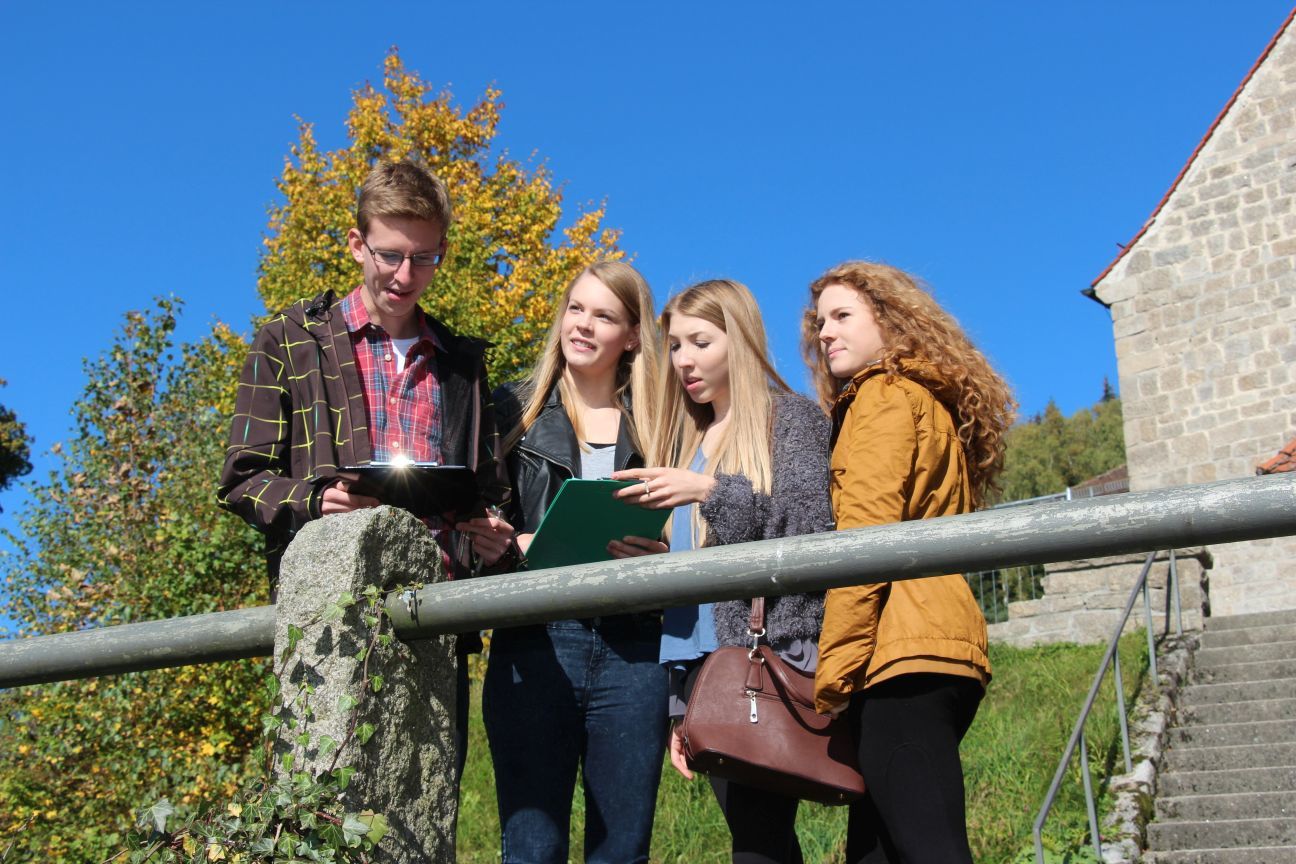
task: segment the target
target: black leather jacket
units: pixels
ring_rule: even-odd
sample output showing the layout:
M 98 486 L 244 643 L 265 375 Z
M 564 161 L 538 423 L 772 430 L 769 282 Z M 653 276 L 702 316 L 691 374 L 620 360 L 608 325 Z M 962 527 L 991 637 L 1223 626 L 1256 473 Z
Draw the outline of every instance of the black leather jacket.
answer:
M 579 475 L 580 451 L 574 430 L 560 400 L 558 389 L 554 386 L 536 420 L 506 456 L 507 469 L 514 493 L 506 516 L 518 533 L 535 533 L 545 512 L 565 480 Z M 519 397 L 519 384 L 509 383 L 497 389 L 494 395 L 500 439 L 507 439 L 520 423 L 523 407 Z M 627 424 L 623 422 L 619 427 L 613 464 L 617 470 L 643 466 L 644 460 L 634 445 Z

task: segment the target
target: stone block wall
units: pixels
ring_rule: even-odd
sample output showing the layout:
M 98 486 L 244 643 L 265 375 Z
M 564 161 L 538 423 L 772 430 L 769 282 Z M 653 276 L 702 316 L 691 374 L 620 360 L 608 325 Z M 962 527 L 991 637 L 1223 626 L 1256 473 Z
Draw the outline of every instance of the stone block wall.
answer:
M 1108 642 L 1145 561 L 1145 553 L 1048 564 L 1043 581 L 1044 595 L 1038 599 L 1011 602 L 1008 606 L 1009 619 L 988 627 L 990 640 L 1022 647 L 1059 642 L 1084 644 Z M 1182 625 L 1185 630 L 1196 630 L 1202 627 L 1205 576 L 1211 561 L 1209 554 L 1199 548 L 1176 551 L 1176 568 L 1179 584 Z M 1155 634 L 1166 633 L 1168 602 L 1168 554 L 1162 551 L 1157 557 L 1149 574 L 1150 599 Z M 1127 621 L 1125 633 L 1144 627 L 1145 613 L 1140 599 Z M 1172 633 L 1175 625 L 1171 617 L 1169 627 Z
M 1141 236 L 1094 287 L 1097 297 L 1110 306 L 1116 343 L 1131 489 L 1135 491 L 1251 475 L 1296 433 L 1296 29 L 1288 25 L 1243 87 Z M 1215 547 L 1210 603 L 1215 615 L 1278 608 L 1296 608 L 1296 538 Z

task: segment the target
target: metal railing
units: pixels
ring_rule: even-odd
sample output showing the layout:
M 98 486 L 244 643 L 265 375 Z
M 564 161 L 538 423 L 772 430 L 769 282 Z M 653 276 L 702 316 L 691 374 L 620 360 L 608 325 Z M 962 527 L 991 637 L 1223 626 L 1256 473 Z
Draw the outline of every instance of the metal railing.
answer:
M 998 509 L 1060 501 L 1078 500 L 1107 495 L 1127 493 L 1129 489 L 1129 482 L 1127 478 L 1122 478 L 1093 485 L 1069 486 L 1063 491 L 1028 498 L 1011 500 L 992 505 L 991 509 Z
M 1074 727 L 1051 784 L 1033 826 L 1033 836 L 1037 864 L 1045 864 L 1042 836 L 1043 826 L 1054 804 L 1067 769 L 1078 747 L 1091 842 L 1098 860 L 1102 861 L 1102 848 L 1096 810 L 1096 804 L 1089 767 L 1088 750 L 1084 728 L 1092 710 L 1108 669 L 1112 669 L 1125 773 L 1133 771 L 1123 680 L 1119 652 L 1120 639 L 1136 602 L 1142 595 L 1150 677 L 1154 683 L 1157 679 L 1156 648 L 1148 577 L 1157 554 L 1154 550 L 1149 553 L 1131 591 Z M 1182 635 L 1182 616 L 1175 550 L 1168 549 L 1167 605 L 1165 631 L 1169 632 L 1171 615 L 1173 615 L 1176 635 Z
M 1044 566 L 1040 564 L 998 568 L 993 570 L 964 573 L 965 577 L 988 623 L 998 623 L 1009 619 L 1009 603 L 1027 600 L 1035 600 L 1044 596 L 1043 579 L 1047 574 Z
M 591 617 L 696 603 L 823 590 L 828 588 L 1101 556 L 1296 534 L 1296 475 L 1273 475 L 1001 510 L 693 551 L 438 584 L 420 589 L 410 609 L 401 598 L 389 597 L 386 608 L 401 639 L 577 617 Z M 0 688 L 95 676 L 267 655 L 273 651 L 274 606 L 249 609 L 0 642 Z

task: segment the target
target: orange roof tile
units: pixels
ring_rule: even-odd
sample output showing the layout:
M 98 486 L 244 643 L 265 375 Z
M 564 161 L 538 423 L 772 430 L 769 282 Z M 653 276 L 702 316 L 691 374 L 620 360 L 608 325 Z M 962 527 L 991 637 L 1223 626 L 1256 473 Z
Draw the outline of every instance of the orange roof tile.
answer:
M 1261 475 L 1296 471 L 1296 437 L 1274 456 L 1274 457 L 1257 465 L 1256 473 Z

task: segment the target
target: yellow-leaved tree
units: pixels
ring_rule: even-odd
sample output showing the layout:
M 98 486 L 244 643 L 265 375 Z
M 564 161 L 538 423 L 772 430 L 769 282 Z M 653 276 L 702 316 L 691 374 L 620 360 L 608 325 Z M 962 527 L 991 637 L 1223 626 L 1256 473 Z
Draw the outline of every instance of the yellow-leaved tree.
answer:
M 491 376 L 498 382 L 515 376 L 530 366 L 562 290 L 580 269 L 598 257 L 619 258 L 618 231 L 604 227 L 602 207 L 581 213 L 562 229 L 562 194 L 543 163 L 530 169 L 504 154 L 491 155 L 501 111 L 500 91 L 490 88 L 479 103 L 465 111 L 455 106 L 449 93 L 432 94 L 432 86 L 404 67 L 395 49 L 386 57 L 383 91 L 369 85 L 357 91 L 347 124 L 350 146 L 327 152 L 319 150 L 311 124 L 303 124 L 299 140 L 278 184 L 285 201 L 270 210 L 270 232 L 260 267 L 259 290 L 269 312 L 330 288 L 341 296 L 358 284 L 358 270 L 345 245 L 345 233 L 353 226 L 356 193 L 376 159 L 419 158 L 448 184 L 455 210 L 447 258 L 423 300 L 426 309 L 457 331 L 489 339 L 496 346 L 491 356 Z
M 33 485 L 9 554 L 0 555 L 0 575 L 8 586 L 7 611 L 21 637 L 267 603 L 267 586 L 255 531 L 216 507 L 215 491 L 245 340 L 221 323 L 195 344 L 173 345 L 178 302 L 161 299 L 151 311 L 129 313 L 110 350 L 86 365 L 86 389 L 75 407 L 76 436 L 59 446 L 64 461 L 46 482 Z M 272 207 L 258 285 L 269 312 L 326 288 L 346 293 L 360 278 L 343 240 L 354 220 L 354 194 L 375 160 L 416 154 L 448 182 L 456 210 L 449 257 L 425 299 L 429 309 L 453 328 L 496 342 L 492 372 L 499 381 L 529 366 L 562 288 L 586 263 L 600 256 L 617 257 L 617 232 L 602 227 L 602 209 L 580 213 L 563 226 L 562 195 L 544 164 L 529 168 L 491 150 L 502 105 L 495 89 L 466 111 L 407 71 L 394 49 L 385 59 L 383 87 L 356 90 L 348 122 L 350 146 L 322 153 L 306 123 L 277 184 L 283 199 Z M 251 757 L 268 700 L 263 685 L 267 662 L 243 661 L 0 691 L 0 861 L 99 862 L 119 849 L 136 813 L 166 795 L 181 814 L 224 800 L 260 768 Z

